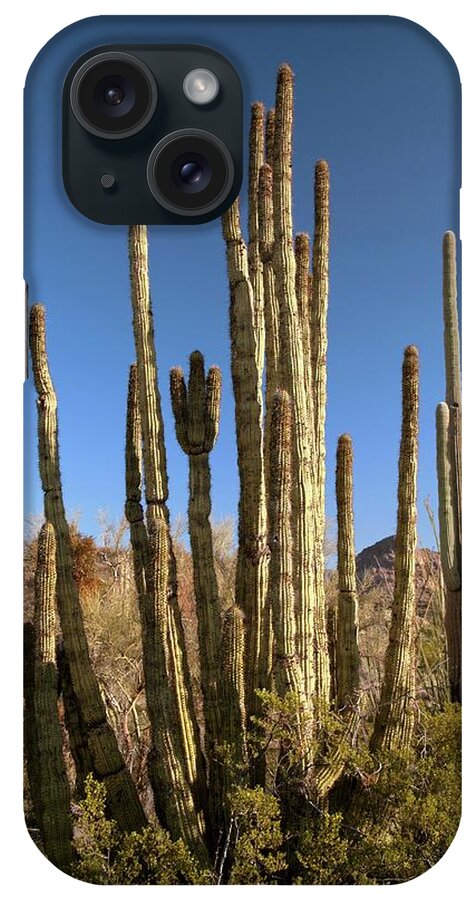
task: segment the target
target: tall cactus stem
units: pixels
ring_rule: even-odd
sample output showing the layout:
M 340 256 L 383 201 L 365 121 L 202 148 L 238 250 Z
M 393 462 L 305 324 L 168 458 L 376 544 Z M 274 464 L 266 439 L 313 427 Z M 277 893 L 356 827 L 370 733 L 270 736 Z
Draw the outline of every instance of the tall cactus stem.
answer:
M 34 707 L 38 748 L 40 811 L 40 828 L 45 855 L 56 866 L 66 872 L 70 869 L 72 860 L 70 804 L 70 793 L 62 749 L 62 735 L 58 715 L 58 674 L 56 666 L 56 609 L 56 544 L 54 528 L 50 523 L 45 523 L 41 529 L 38 540 L 37 563 L 35 577 L 35 674 Z
M 443 239 L 443 309 L 446 383 L 446 411 L 441 404 L 437 413 L 437 454 L 439 493 L 440 538 L 446 598 L 446 608 L 445 621 L 447 636 L 451 700 L 461 703 L 461 569 L 462 511 L 461 500 L 462 410 L 459 324 L 458 326 L 456 238 L 453 232 L 447 231 Z M 442 433 L 446 427 L 446 436 Z
M 59 458 L 57 416 L 57 400 L 49 370 L 46 348 L 45 319 L 44 307 L 37 304 L 30 309 L 30 346 L 34 379 L 37 395 L 40 476 L 44 493 L 45 519 L 54 526 L 56 541 L 57 592 L 60 620 L 65 652 L 68 662 L 73 692 L 84 731 L 84 735 L 94 768 L 92 773 L 105 783 L 109 810 L 121 829 L 128 831 L 140 830 L 147 822 L 134 784 L 120 752 L 115 735 L 107 721 L 106 712 L 97 680 L 91 667 L 77 584 L 74 577 L 71 539 L 63 502 Z
M 192 698 L 191 680 L 185 648 L 185 638 L 177 597 L 176 563 L 169 528 L 169 514 L 166 501 L 168 493 L 164 436 L 160 393 L 158 386 L 152 307 L 149 288 L 147 227 L 134 224 L 129 230 L 129 256 L 134 338 L 136 347 L 138 398 L 142 435 L 147 523 L 150 543 L 152 526 L 158 522 L 164 522 L 167 530 L 169 552 L 167 569 L 169 578 L 167 611 L 169 636 L 167 661 L 171 668 L 167 673 L 176 724 L 180 735 L 176 742 L 181 748 L 181 759 L 186 767 L 187 785 L 197 805 L 197 821 L 201 823 L 206 802 L 206 778 L 205 763 L 200 745 L 198 726 Z M 147 605 L 151 609 L 156 603 L 154 578 L 150 578 L 147 583 L 148 598 Z M 151 691 L 149 703 L 158 703 Z M 157 634 L 151 640 L 162 641 L 161 637 Z
M 262 103 L 257 102 L 252 105 L 249 138 L 248 197 L 248 263 L 250 279 L 253 291 L 257 357 L 258 377 L 261 384 L 263 374 L 264 358 L 264 307 L 263 284 L 263 266 L 260 255 L 259 246 L 259 213 L 258 204 L 259 172 L 264 162 L 265 142 L 265 120 L 264 107 Z
M 458 543 L 455 531 L 457 523 L 453 502 L 454 498 L 454 486 L 452 481 L 454 458 L 450 441 L 451 427 L 450 411 L 446 402 L 437 405 L 436 418 L 436 434 L 438 489 L 438 506 L 441 562 L 445 589 L 445 624 L 448 652 L 448 663 L 450 687 L 450 695 L 453 702 L 461 702 L 461 571 L 460 560 L 457 549 Z
M 337 449 L 336 484 L 338 539 L 338 585 L 339 589 L 337 621 L 336 662 L 336 704 L 338 709 L 344 708 L 354 699 L 359 687 L 358 609 L 358 597 L 357 592 L 353 512 L 353 447 L 350 435 L 344 434 L 339 437 Z
M 187 746 L 183 738 L 183 726 L 180 721 L 189 721 L 189 713 L 185 691 L 179 689 L 183 679 L 183 655 L 171 614 L 168 591 L 169 535 L 165 520 L 157 519 L 149 528 L 147 580 L 149 594 L 153 598 L 152 619 L 148 624 L 149 640 L 154 640 L 155 660 L 155 674 L 149 672 L 148 687 L 148 703 L 154 742 L 154 754 L 149 760 L 149 773 L 153 762 L 152 784 L 156 792 L 160 789 L 159 809 L 164 809 L 166 825 L 173 839 L 182 838 L 202 863 L 206 864 L 208 857 L 204 841 L 205 823 L 196 781 L 190 784 L 194 761 L 186 758 Z
M 292 401 L 294 416 L 293 441 L 293 479 L 296 485 L 296 534 L 295 557 L 299 564 L 295 566 L 294 579 L 298 608 L 297 636 L 298 650 L 302 665 L 305 693 L 309 702 L 316 693 L 319 702 L 328 703 L 330 686 L 329 665 L 326 642 L 324 596 L 320 599 L 322 608 L 319 614 L 323 619 L 323 632 L 320 636 L 319 658 L 319 677 L 316 683 L 314 642 L 317 594 L 315 558 L 317 530 L 317 513 L 314 475 L 315 439 L 312 416 L 312 407 L 306 387 L 303 335 L 296 294 L 296 269 L 293 246 L 291 165 L 293 104 L 293 75 L 288 65 L 279 68 L 276 97 L 273 182 L 274 248 L 274 266 L 276 282 L 276 292 L 280 302 L 280 386 L 287 390 Z
M 262 401 L 260 375 L 257 363 L 257 340 L 254 325 L 254 298 L 248 271 L 247 250 L 241 233 L 239 209 L 236 201 L 223 216 L 223 232 L 226 245 L 228 276 L 230 287 L 230 317 L 232 377 L 234 394 L 240 492 L 238 515 L 238 546 L 235 599 L 245 616 L 246 702 L 248 717 L 255 715 L 259 707 L 255 689 L 267 686 L 267 672 L 263 669 L 262 642 L 263 615 L 267 584 L 268 556 L 262 437 Z
M 290 398 L 286 391 L 279 388 L 275 395 L 272 418 L 270 522 L 270 547 L 271 551 L 269 581 L 269 591 L 273 616 L 275 660 L 274 672 L 277 694 L 283 698 L 291 691 L 300 702 L 302 718 L 299 723 L 302 746 L 306 748 L 308 735 L 307 731 L 310 719 L 310 706 L 305 695 L 303 677 L 298 655 L 296 651 L 295 602 L 293 582 L 293 546 L 291 524 L 292 462 L 292 414 Z
M 182 370 L 174 367 L 170 374 L 170 388 L 177 438 L 182 449 L 189 457 L 189 502 L 188 515 L 198 629 L 198 637 L 201 665 L 201 680 L 205 726 L 205 750 L 209 766 L 209 796 L 210 818 L 218 829 L 223 823 L 224 807 L 223 766 L 217 755 L 217 748 L 222 739 L 221 719 L 223 708 L 219 670 L 220 621 L 218 588 L 213 550 L 213 538 L 210 520 L 211 510 L 211 479 L 209 457 L 218 435 L 221 391 L 221 373 L 217 367 L 212 367 L 205 378 L 203 355 L 197 351 L 191 354 L 188 392 Z
M 316 630 L 316 673 L 318 682 L 326 683 L 328 676 L 325 623 L 325 594 L 324 585 L 325 563 L 324 555 L 325 519 L 325 482 L 326 478 L 325 459 L 326 452 L 325 441 L 325 430 L 327 395 L 327 320 L 329 285 L 329 197 L 330 189 L 329 168 L 326 160 L 319 160 L 315 166 L 314 189 L 314 206 L 313 271 L 310 285 L 311 291 L 310 314 L 310 332 L 312 367 L 314 383 L 315 471 L 317 521 L 316 526 L 316 590 L 317 594 L 315 626 Z
M 220 652 L 220 670 L 222 682 L 222 744 L 231 757 L 231 766 L 224 767 L 225 795 L 235 783 L 246 783 L 246 775 L 248 762 L 246 734 L 245 681 L 244 675 L 245 661 L 245 646 L 243 612 L 234 604 L 226 611 L 223 622 Z
M 395 580 L 391 622 L 380 701 L 370 745 L 371 752 L 377 752 L 381 749 L 410 749 L 415 719 L 415 644 L 416 634 L 415 565 L 417 536 L 416 527 L 419 368 L 417 348 L 409 345 L 405 350 L 402 379 L 402 426 L 399 461 L 397 526 L 395 550 Z
M 274 154 L 274 144 L 275 122 L 275 111 L 273 107 L 267 111 L 266 117 L 265 136 L 265 162 L 271 164 L 272 166 Z

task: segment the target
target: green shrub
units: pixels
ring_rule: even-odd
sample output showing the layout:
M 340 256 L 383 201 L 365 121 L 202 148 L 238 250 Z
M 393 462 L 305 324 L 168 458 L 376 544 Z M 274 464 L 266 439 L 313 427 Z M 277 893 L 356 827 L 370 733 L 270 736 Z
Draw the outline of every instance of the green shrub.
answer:
M 119 832 L 115 822 L 106 818 L 106 791 L 104 785 L 96 782 L 90 774 L 85 781 L 85 799 L 78 805 L 74 820 L 74 847 L 76 858 L 73 869 L 73 875 L 83 881 L 98 884 L 130 885 L 134 884 L 163 885 L 189 885 L 213 883 L 211 873 L 201 870 L 181 840 L 174 842 L 163 828 L 150 825 L 138 832 L 126 834 Z
M 432 715 L 422 714 L 415 750 L 409 755 L 394 753 L 383 755 L 380 760 L 382 767 L 378 782 L 366 791 L 364 817 L 360 836 L 349 848 L 348 868 L 349 883 L 370 884 L 398 883 L 414 878 L 432 867 L 445 853 L 456 834 L 460 817 L 461 767 L 460 736 L 461 732 L 461 707 L 448 704 L 442 712 Z
M 305 827 L 299 836 L 296 857 L 298 864 L 298 873 L 293 883 L 298 884 L 340 884 L 345 883 L 348 842 L 342 833 L 342 815 L 338 813 L 330 814 L 324 810 L 316 819 L 314 827 Z
M 258 787 L 254 789 L 244 788 L 235 788 L 230 797 L 235 833 L 235 842 L 232 867 L 229 880 L 229 884 L 277 884 L 276 876 L 286 868 L 286 858 L 281 848 L 283 840 L 280 822 L 280 809 L 277 799 L 270 794 L 266 794 L 262 788 Z

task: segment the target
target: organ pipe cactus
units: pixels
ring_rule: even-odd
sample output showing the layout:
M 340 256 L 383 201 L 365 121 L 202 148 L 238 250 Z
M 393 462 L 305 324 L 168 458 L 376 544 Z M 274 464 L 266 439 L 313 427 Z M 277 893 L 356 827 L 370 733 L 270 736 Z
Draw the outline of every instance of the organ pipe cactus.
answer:
M 338 709 L 345 708 L 354 697 L 359 687 L 358 611 L 353 514 L 353 450 L 351 436 L 346 434 L 339 436 L 337 450 L 336 483 L 338 542 L 338 586 L 339 590 L 337 612 L 335 665 L 336 679 L 336 704 Z
M 35 670 L 34 703 L 39 776 L 40 829 L 45 852 L 49 860 L 65 872 L 69 871 L 72 859 L 69 785 L 62 752 L 62 736 L 58 715 L 58 698 L 57 694 L 58 676 L 56 665 L 55 635 L 56 615 L 56 544 L 54 528 L 50 523 L 44 523 L 39 534 L 35 580 Z
M 297 745 L 303 756 L 295 767 L 294 741 L 287 761 L 283 736 L 278 767 L 287 819 L 312 807 L 324 808 L 330 793 L 343 776 L 350 743 L 353 747 L 358 718 L 358 615 L 353 524 L 352 444 L 348 434 L 339 438 L 336 470 L 339 596 L 336 613 L 328 618 L 337 717 L 327 709 L 331 692 L 324 589 L 324 501 L 329 222 L 329 171 L 324 160 L 315 165 L 313 253 L 307 234 L 293 234 L 291 169 L 292 159 L 293 77 L 288 65 L 278 71 L 276 110 L 265 113 L 262 104 L 254 104 L 251 116 L 247 244 L 242 234 L 238 201 L 222 216 L 230 294 L 231 357 L 240 486 L 235 600 L 221 616 L 212 540 L 209 456 L 218 434 L 221 376 L 213 366 L 206 377 L 201 353 L 191 354 L 188 385 L 180 368 L 171 371 L 170 385 L 177 440 L 189 459 L 189 526 L 193 565 L 205 731 L 199 732 L 177 596 L 176 564 L 169 526 L 167 468 L 148 275 L 147 228 L 136 225 L 129 229 L 129 256 L 136 363 L 130 368 L 126 436 L 126 515 L 129 522 L 141 626 L 146 703 L 150 724 L 148 770 L 158 819 L 174 839 L 182 838 L 203 866 L 222 855 L 222 870 L 234 836 L 230 797 L 236 784 L 267 786 L 266 760 L 276 762 L 273 740 L 262 754 L 252 754 L 251 727 L 264 724 L 261 688 L 274 689 L 282 702 L 289 694 L 296 698 Z M 33 307 L 30 335 L 35 382 L 39 398 L 40 472 L 45 493 L 46 533 L 56 541 L 59 610 L 63 635 L 65 713 L 78 771 L 88 765 L 107 784 L 108 810 L 122 828 L 139 831 L 146 820 L 120 756 L 89 661 L 76 584 L 72 576 L 71 544 L 61 495 L 55 397 L 47 365 L 42 308 Z M 404 357 L 394 600 L 384 679 L 370 749 L 409 748 L 414 724 L 416 487 L 418 412 L 418 355 L 410 346 Z M 446 403 L 438 410 L 440 490 L 443 565 L 451 570 L 456 551 L 453 475 L 459 472 L 459 417 L 449 418 L 460 405 L 455 357 L 453 239 L 445 237 L 445 291 L 449 385 Z M 29 766 L 34 806 L 41 821 L 42 802 L 35 765 Z M 365 797 L 352 802 L 346 781 L 343 806 L 360 814 Z M 31 705 L 37 680 L 30 666 L 26 686 Z M 30 749 L 39 743 L 36 720 L 25 741 Z
M 402 377 L 402 424 L 399 463 L 397 528 L 395 550 L 395 580 L 391 622 L 380 701 L 370 745 L 372 751 L 397 748 L 408 749 L 411 742 L 415 717 L 415 623 L 416 611 L 415 588 L 417 466 L 418 448 L 418 426 L 419 374 L 418 351 L 413 345 L 405 349 Z
M 198 637 L 201 666 L 201 680 L 205 726 L 205 748 L 209 766 L 209 787 L 210 803 L 213 807 L 212 820 L 220 822 L 224 801 L 222 786 L 223 763 L 217 758 L 217 748 L 221 741 L 221 716 L 223 704 L 220 692 L 221 683 L 218 668 L 220 633 L 219 598 L 213 551 L 213 539 L 210 521 L 211 507 L 211 480 L 209 456 L 218 435 L 221 391 L 221 373 L 217 367 L 212 367 L 206 378 L 202 354 L 197 351 L 190 356 L 190 374 L 187 388 L 181 368 L 172 369 L 170 375 L 170 388 L 177 440 L 189 459 L 189 505 L 188 516 L 193 565 L 195 600 L 198 624 Z
M 259 343 L 255 329 L 255 303 L 252 286 L 249 276 L 246 245 L 242 237 L 238 201 L 223 215 L 223 232 L 226 245 L 230 301 L 231 364 L 234 396 L 240 494 L 238 512 L 238 546 L 235 601 L 245 615 L 245 654 L 247 661 L 245 680 L 246 704 L 248 717 L 254 715 L 259 707 L 255 689 L 267 686 L 269 675 L 267 669 L 269 656 L 263 636 L 263 623 L 268 571 L 267 530 L 262 431 L 262 404 L 260 370 L 257 360 Z
M 200 858 L 204 859 L 206 788 L 205 762 L 200 747 L 198 728 L 192 699 L 190 674 L 185 649 L 184 633 L 177 600 L 176 567 L 170 534 L 167 501 L 168 491 L 161 400 L 158 386 L 152 310 L 149 287 L 147 230 L 145 226 L 131 226 L 129 230 L 129 254 L 133 324 L 137 361 L 137 394 L 142 437 L 148 542 L 145 573 L 138 578 L 138 594 L 145 589 L 147 595 L 145 611 L 150 613 L 152 621 L 143 629 L 144 659 L 151 659 L 151 667 L 147 666 L 153 685 L 148 693 L 148 704 L 151 717 L 157 722 L 155 752 L 152 757 L 160 772 L 161 730 L 170 730 L 172 734 L 167 737 L 166 764 L 174 773 L 174 782 L 179 786 L 168 796 L 167 823 L 172 835 L 181 833 Z M 163 807 L 163 784 L 155 776 L 152 780 L 158 815 Z M 167 603 L 164 611 L 157 592 L 161 590 L 164 566 L 168 574 Z M 152 671 L 152 659 L 162 659 L 162 678 L 158 684 Z M 167 628 L 159 627 L 158 617 L 166 615 Z M 167 553 L 163 550 L 166 535 Z M 168 729 L 163 718 L 166 713 Z M 160 560 L 154 557 L 159 552 Z
M 292 414 L 290 398 L 286 391 L 279 389 L 275 395 L 272 414 L 270 476 L 270 547 L 271 551 L 268 589 L 272 608 L 274 643 L 274 676 L 277 694 L 284 699 L 291 692 L 298 702 L 297 711 L 298 742 L 302 750 L 301 762 L 303 775 L 308 770 L 311 759 L 309 741 L 311 732 L 312 712 L 304 691 L 303 675 L 296 649 L 295 600 L 293 581 L 293 543 L 291 525 L 292 467 Z M 287 753 L 284 746 L 282 752 Z
M 251 110 L 251 119 L 249 137 L 248 198 L 248 264 L 251 284 L 253 292 L 254 306 L 258 379 L 261 384 L 263 372 L 264 358 L 264 307 L 263 284 L 263 264 L 260 256 L 259 239 L 259 173 L 264 162 L 265 144 L 265 120 L 264 107 L 262 103 L 253 103 Z
M 309 701 L 316 693 L 319 701 L 327 703 L 329 699 L 330 680 L 325 625 L 325 607 L 323 591 L 317 597 L 316 551 L 317 547 L 319 511 L 316 506 L 315 459 L 316 438 L 310 397 L 306 389 L 306 371 L 310 364 L 304 355 L 303 333 L 296 293 L 296 267 L 293 248 L 292 199 L 292 158 L 293 78 L 290 66 L 284 65 L 279 68 L 276 96 L 273 166 L 274 266 L 277 293 L 280 305 L 280 358 L 279 385 L 287 390 L 292 401 L 294 414 L 293 443 L 293 479 L 296 485 L 295 515 L 296 527 L 295 557 L 298 563 L 295 567 L 294 580 L 298 604 L 298 650 L 303 671 L 305 694 Z M 319 677 L 316 683 L 314 635 L 317 634 L 319 661 Z M 318 600 L 321 608 L 316 610 Z
M 38 748 L 34 707 L 35 646 L 35 630 L 32 621 L 24 622 L 23 637 L 23 683 L 24 705 L 23 733 L 24 751 L 27 770 L 30 798 L 35 819 L 39 823 L 41 815 L 40 790 L 40 773 L 37 746 Z
M 274 238 L 273 215 L 273 173 L 270 165 L 264 164 L 260 170 L 259 179 L 259 224 L 260 252 L 263 269 L 264 312 L 265 324 L 266 391 L 265 407 L 264 456 L 266 494 L 268 498 L 270 489 L 269 480 L 269 465 L 272 406 L 274 394 L 279 385 L 279 359 L 280 355 L 279 344 L 280 337 L 279 322 L 279 305 L 276 293 L 275 275 L 273 265 Z
M 233 784 L 245 782 L 248 763 L 248 754 L 246 740 L 246 721 L 244 669 L 245 661 L 244 654 L 245 650 L 243 613 L 236 605 L 232 605 L 225 613 L 223 622 L 220 651 L 220 663 L 221 693 L 223 706 L 221 711 L 222 721 L 221 743 L 225 751 L 230 757 L 230 763 L 224 767 L 225 795 L 230 790 Z
M 324 548 L 325 524 L 325 429 L 327 394 L 327 320 L 329 281 L 329 201 L 330 189 L 329 168 L 326 160 L 319 160 L 315 167 L 314 186 L 314 212 L 313 269 L 310 287 L 310 338 L 312 371 L 314 379 L 314 418 L 316 450 L 316 508 L 317 512 L 315 561 L 316 565 L 316 589 L 315 620 L 317 652 L 316 659 L 316 678 L 322 698 L 326 698 L 329 687 L 329 670 L 327 653 L 324 578 L 325 569 Z
M 65 654 L 67 658 L 74 697 L 93 768 L 93 775 L 105 783 L 109 809 L 121 829 L 128 831 L 140 830 L 147 822 L 134 784 L 120 752 L 115 735 L 107 721 L 105 708 L 96 678 L 91 667 L 77 584 L 74 578 L 71 539 L 63 503 L 58 443 L 57 400 L 49 370 L 46 347 L 45 320 L 44 308 L 37 304 L 30 309 L 30 347 L 34 380 L 37 393 L 39 456 L 40 474 L 44 497 L 45 519 L 54 527 L 56 542 L 57 591 L 59 613 Z
M 291 526 L 291 500 L 292 478 L 291 446 L 292 440 L 292 413 L 289 395 L 282 388 L 275 393 L 273 408 L 270 471 L 270 548 L 271 552 L 268 590 L 271 598 L 275 655 L 274 673 L 277 692 L 283 698 L 290 690 L 303 702 L 303 677 L 296 650 L 295 603 L 293 580 L 293 542 Z
M 445 621 L 447 638 L 451 700 L 461 703 L 461 421 L 462 413 L 459 336 L 457 301 L 456 236 L 450 231 L 445 233 L 443 240 L 443 305 L 446 383 L 446 401 L 438 406 L 436 415 L 440 545 L 442 567 L 445 586 L 446 608 Z

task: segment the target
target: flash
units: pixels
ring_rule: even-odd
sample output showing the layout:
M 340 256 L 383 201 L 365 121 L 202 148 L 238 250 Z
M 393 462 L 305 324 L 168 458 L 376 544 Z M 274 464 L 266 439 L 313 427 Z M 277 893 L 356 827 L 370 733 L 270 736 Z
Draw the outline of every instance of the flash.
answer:
M 210 70 L 204 69 L 194 69 L 187 74 L 183 83 L 183 89 L 186 97 L 194 104 L 203 105 L 211 103 L 217 96 L 219 89 L 219 83 L 217 77 Z

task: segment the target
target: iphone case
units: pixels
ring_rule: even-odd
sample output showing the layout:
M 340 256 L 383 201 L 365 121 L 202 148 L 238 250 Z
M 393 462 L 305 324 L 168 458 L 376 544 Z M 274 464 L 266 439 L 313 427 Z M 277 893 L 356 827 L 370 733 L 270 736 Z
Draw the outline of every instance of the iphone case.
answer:
M 33 61 L 25 87 L 26 181 L 25 278 L 28 286 L 29 362 L 25 390 L 25 817 L 30 836 L 51 864 L 83 881 L 104 884 L 379 884 L 409 880 L 434 865 L 450 845 L 460 820 L 461 410 L 457 284 L 460 165 L 460 87 L 457 67 L 441 43 L 408 20 L 388 17 L 105 16 L 80 21 L 56 35 Z M 245 172 L 238 202 L 212 223 L 185 226 L 101 225 L 82 216 L 67 198 L 61 175 L 61 92 L 66 74 L 77 58 L 96 46 L 156 44 L 206 45 L 226 56 L 240 75 L 244 92 Z

